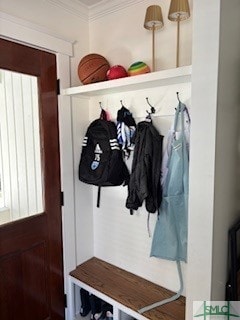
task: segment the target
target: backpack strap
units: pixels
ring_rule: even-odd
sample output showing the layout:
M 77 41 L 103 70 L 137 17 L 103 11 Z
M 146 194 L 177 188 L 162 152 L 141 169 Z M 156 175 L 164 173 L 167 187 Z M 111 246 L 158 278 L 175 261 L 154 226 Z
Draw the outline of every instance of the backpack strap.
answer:
M 100 208 L 100 204 L 101 192 L 101 186 L 98 186 L 97 202 L 97 208 Z M 133 215 L 133 209 L 130 209 L 130 215 Z
M 183 291 L 183 280 L 181 267 L 181 263 L 178 259 L 178 261 L 176 261 L 178 272 L 180 283 L 180 288 L 178 292 L 174 295 L 171 297 L 158 302 L 152 304 L 142 308 L 137 311 L 141 314 L 142 314 L 145 312 L 157 307 L 158 307 L 171 302 L 178 299 L 181 295 Z
M 100 202 L 101 190 L 101 186 L 98 186 L 98 190 L 97 199 L 97 208 L 101 207 L 100 206 Z

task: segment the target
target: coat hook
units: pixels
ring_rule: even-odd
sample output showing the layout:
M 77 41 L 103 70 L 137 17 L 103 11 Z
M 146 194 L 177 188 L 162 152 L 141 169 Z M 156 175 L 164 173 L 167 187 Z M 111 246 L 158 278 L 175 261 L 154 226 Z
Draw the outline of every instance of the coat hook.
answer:
M 100 100 L 99 105 L 102 110 L 103 110 L 102 104 Z
M 179 106 L 178 106 L 180 109 L 180 111 L 184 111 L 186 108 L 186 107 L 181 101 L 179 97 L 179 92 L 176 92 L 177 98 L 179 102 Z M 177 110 L 176 108 L 175 110 Z
M 180 104 L 181 102 L 179 96 L 179 92 L 176 92 L 177 98 L 179 102 Z
M 150 114 L 151 114 L 155 113 L 155 109 L 150 103 L 148 97 L 146 97 L 146 100 L 148 104 L 151 108 L 151 110 Z M 149 113 L 148 111 L 147 112 Z
M 121 106 L 124 107 L 122 100 L 120 100 Z

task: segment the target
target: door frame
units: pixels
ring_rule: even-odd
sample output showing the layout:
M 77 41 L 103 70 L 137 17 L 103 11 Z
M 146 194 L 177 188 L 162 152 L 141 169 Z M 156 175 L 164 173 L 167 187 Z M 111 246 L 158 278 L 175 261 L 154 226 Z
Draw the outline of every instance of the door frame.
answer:
M 71 97 L 58 95 L 59 122 L 60 163 L 61 171 L 61 189 L 64 193 L 64 204 L 62 208 L 62 227 L 63 249 L 64 277 L 64 289 L 65 295 L 68 291 L 68 273 L 76 267 L 75 217 L 74 206 L 73 158 L 72 127 L 72 120 Z M 62 39 L 56 36 L 42 28 L 36 25 L 0 12 L 0 26 L 1 32 L 0 37 L 4 39 L 53 53 L 56 55 L 57 65 L 57 77 L 60 81 L 60 89 L 70 87 L 70 69 L 69 65 L 70 57 L 73 56 L 73 42 L 68 40 Z M 69 319 L 67 307 L 65 311 L 66 320 Z

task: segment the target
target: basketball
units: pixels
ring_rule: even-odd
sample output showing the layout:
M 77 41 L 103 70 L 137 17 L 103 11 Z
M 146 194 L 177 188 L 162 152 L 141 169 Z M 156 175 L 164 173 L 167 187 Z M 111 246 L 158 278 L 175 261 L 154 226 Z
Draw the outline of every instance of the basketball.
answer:
M 98 54 L 88 54 L 82 58 L 78 66 L 78 74 L 80 81 L 84 84 L 88 84 L 102 81 L 107 80 L 107 71 L 109 70 L 110 66 L 107 60 L 102 56 Z

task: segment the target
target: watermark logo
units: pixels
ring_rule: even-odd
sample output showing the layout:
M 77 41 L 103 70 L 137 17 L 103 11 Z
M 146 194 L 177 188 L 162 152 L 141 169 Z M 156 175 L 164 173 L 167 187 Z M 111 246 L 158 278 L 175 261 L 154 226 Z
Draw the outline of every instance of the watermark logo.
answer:
M 211 319 L 222 320 L 228 320 L 232 319 L 240 318 L 240 302 L 236 301 L 195 301 L 193 305 L 193 319 L 198 319 L 207 320 Z

